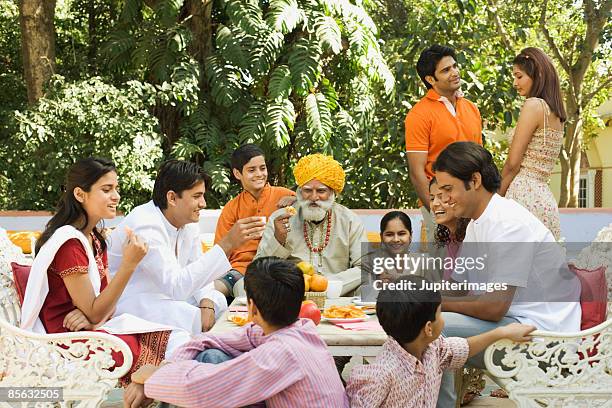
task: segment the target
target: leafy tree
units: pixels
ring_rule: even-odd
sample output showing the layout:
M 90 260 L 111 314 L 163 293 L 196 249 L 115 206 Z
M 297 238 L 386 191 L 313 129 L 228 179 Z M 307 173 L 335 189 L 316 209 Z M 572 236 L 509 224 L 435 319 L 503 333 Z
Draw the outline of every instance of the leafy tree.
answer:
M 395 81 L 386 65 L 376 40 L 376 27 L 363 8 L 346 0 L 275 0 L 263 2 L 252 0 L 229 0 L 217 3 L 211 13 L 214 30 L 208 55 L 202 58 L 203 76 L 196 106 L 185 104 L 177 106 L 180 114 L 179 138 L 172 146 L 172 155 L 199 161 L 212 176 L 214 189 L 219 193 L 218 204 L 223 204 L 236 189 L 231 189 L 227 162 L 232 150 L 240 144 L 249 141 L 259 143 L 267 153 L 272 181 L 281 184 L 292 184 L 291 167 L 299 156 L 313 152 L 333 153 L 349 167 L 353 158 L 346 154 L 351 147 L 356 148 L 361 144 L 356 135 L 370 125 L 378 95 L 391 95 Z M 163 80 L 169 68 L 192 56 L 193 31 L 186 25 L 190 19 L 187 1 L 159 1 L 150 2 L 126 1 L 120 26 L 125 30 L 112 34 L 106 49 L 115 67 L 145 66 L 144 75 Z M 367 169 L 357 169 L 353 176 L 356 182 Z M 135 25 L 136 20 L 148 28 L 145 32 Z
M 147 110 L 161 91 L 146 84 L 131 82 L 125 90 L 104 83 L 98 78 L 68 84 L 59 76 L 52 81 L 48 92 L 33 109 L 15 113 L 15 131 L 9 141 L 11 148 L 0 152 L 0 160 L 6 164 L 6 170 L 9 181 L 8 192 L 11 208 L 40 209 L 53 209 L 58 200 L 67 168 L 79 158 L 90 156 L 101 156 L 111 158 L 117 166 L 122 190 L 121 208 L 126 210 L 149 199 L 153 184 L 155 169 L 162 156 L 158 133 L 158 121 Z
M 565 139 L 561 152 L 561 192 L 559 206 L 564 207 L 577 207 L 579 185 L 581 152 L 584 148 L 583 139 L 587 129 L 587 136 L 592 136 L 595 101 L 600 101 L 610 94 L 610 87 L 612 83 L 612 24 L 610 24 L 610 15 L 612 8 L 612 0 L 584 0 L 577 5 L 572 1 L 564 0 L 554 1 L 549 7 L 549 0 L 543 0 L 540 6 L 539 15 L 540 28 L 552 56 L 557 61 L 565 78 L 564 85 L 565 103 L 568 116 L 565 134 Z M 555 13 L 550 13 L 549 9 L 554 9 Z

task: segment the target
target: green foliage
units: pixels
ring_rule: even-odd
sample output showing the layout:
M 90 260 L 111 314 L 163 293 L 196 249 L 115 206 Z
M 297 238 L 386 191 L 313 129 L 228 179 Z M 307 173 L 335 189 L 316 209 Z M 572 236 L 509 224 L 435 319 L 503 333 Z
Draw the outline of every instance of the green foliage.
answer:
M 240 190 L 230 174 L 228 163 L 232 151 L 243 142 L 258 142 L 266 152 L 271 183 L 292 185 L 292 168 L 301 156 L 319 151 L 333 155 L 347 171 L 347 184 L 341 202 L 353 208 L 415 207 L 416 201 L 405 164 L 404 119 L 407 112 L 426 92 L 414 68 L 420 51 L 435 42 L 456 47 L 466 96 L 480 108 L 486 130 L 505 129 L 515 123 L 522 101 L 512 88 L 511 59 L 524 45 L 539 46 L 550 53 L 540 35 L 538 2 L 502 2 L 498 0 L 458 0 L 450 2 L 403 0 L 217 0 L 210 3 L 197 0 L 66 0 L 58 2 L 56 13 L 57 72 L 67 79 L 53 81 L 47 98 L 27 111 L 21 57 L 17 0 L 0 0 L 0 143 L 7 148 L 0 151 L 0 206 L 15 208 L 51 208 L 58 197 L 62 173 L 73 160 L 94 153 L 113 157 L 120 167 L 125 209 L 148 199 L 153 166 L 165 156 L 189 159 L 201 164 L 213 178 L 212 191 L 206 195 L 209 208 L 219 207 Z M 549 0 L 550 29 L 565 55 L 578 54 L 576 36 L 585 34 L 584 16 L 579 5 L 571 0 Z M 584 82 L 585 93 L 593 92 L 610 71 L 610 27 L 608 23 Z M 585 142 L 595 135 L 601 123 L 594 111 L 611 93 L 604 86 L 583 110 Z M 486 143 L 501 167 L 507 151 L 507 143 L 490 140 Z M 193 12 L 208 5 L 213 9 L 209 20 Z M 562 87 L 570 86 L 562 73 Z
M 3 144 L 4 139 L 8 137 L 8 130 L 7 126 L 10 117 L 13 110 L 23 108 L 27 100 L 25 84 L 22 78 L 22 70 L 21 45 L 19 27 L 19 15 L 18 6 L 16 1 L 0 1 L 0 144 Z
M 53 209 L 58 200 L 67 168 L 78 159 L 89 156 L 100 156 L 112 159 L 117 166 L 122 192 L 121 209 L 127 210 L 149 199 L 153 184 L 155 167 L 162 157 L 157 119 L 148 112 L 143 100 L 145 94 L 156 93 L 153 87 L 134 82 L 124 89 L 119 89 L 96 78 L 74 83 L 66 83 L 63 78 L 57 77 L 52 81 L 48 95 L 40 101 L 34 109 L 16 113 L 15 118 L 17 129 L 9 140 L 10 148 L 3 152 L 1 159 L 7 163 L 7 175 L 10 180 L 9 191 L 12 209 Z
M 373 116 L 377 95 L 392 94 L 395 81 L 385 62 L 376 39 L 376 27 L 363 8 L 348 1 L 308 0 L 274 0 L 267 2 L 252 0 L 225 0 L 213 14 L 213 49 L 204 59 L 200 88 L 196 109 L 190 102 L 189 114 L 183 111 L 180 128 L 180 136 L 170 151 L 173 156 L 197 161 L 213 174 L 213 189 L 217 196 L 208 202 L 225 203 L 236 190 L 230 183 L 231 176 L 227 163 L 232 150 L 244 142 L 258 142 L 268 155 L 270 181 L 281 184 L 293 183 L 291 168 L 302 155 L 313 152 L 339 152 L 348 141 L 346 132 L 354 136 L 368 127 Z M 159 0 L 151 10 L 136 0 L 126 0 L 122 17 L 105 49 L 112 65 L 119 69 L 135 69 L 139 65 L 157 81 L 167 80 L 167 76 L 155 68 L 157 59 L 167 69 L 188 56 L 192 39 L 185 36 L 186 45 L 169 53 L 169 33 L 184 30 L 188 19 L 162 19 L 162 8 L 169 6 L 169 0 Z M 351 176 L 357 182 L 361 176 L 357 173 Z M 144 59 L 140 50 L 148 50 Z M 178 103 L 177 107 L 182 108 L 185 103 Z M 352 159 L 346 156 L 346 165 Z

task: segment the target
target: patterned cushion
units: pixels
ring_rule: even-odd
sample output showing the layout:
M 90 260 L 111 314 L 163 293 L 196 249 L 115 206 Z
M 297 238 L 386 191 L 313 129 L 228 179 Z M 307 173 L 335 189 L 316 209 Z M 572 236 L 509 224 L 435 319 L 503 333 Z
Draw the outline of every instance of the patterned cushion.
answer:
M 606 317 L 607 299 L 606 266 L 601 266 L 594 269 L 581 269 L 570 263 L 569 268 L 576 274 L 580 281 L 582 290 L 580 299 L 582 311 L 581 330 L 585 330 L 598 325 L 605 321 Z
M 11 265 L 13 274 L 13 278 L 19 299 L 20 305 L 22 307 L 25 294 L 25 292 L 30 272 L 31 266 L 27 265 L 23 265 L 13 262 Z

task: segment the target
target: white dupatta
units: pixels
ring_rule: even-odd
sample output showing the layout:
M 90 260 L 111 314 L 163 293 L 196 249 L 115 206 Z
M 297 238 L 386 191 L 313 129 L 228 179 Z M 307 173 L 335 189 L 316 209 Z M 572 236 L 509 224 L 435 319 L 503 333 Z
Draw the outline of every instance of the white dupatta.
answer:
M 45 244 L 41 247 L 32 264 L 23 302 L 20 326 L 22 329 L 44 334 L 46 331 L 39 317 L 40 312 L 49 291 L 47 271 L 60 247 L 67 241 L 71 239 L 78 239 L 84 247 L 88 257 L 88 274 L 96 297 L 100 295 L 101 280 L 93 251 L 87 239 L 83 233 L 72 226 L 67 225 L 58 228 Z M 144 333 L 148 332 L 170 330 L 174 329 L 173 327 L 150 322 L 129 314 L 122 314 L 106 322 L 100 329 L 116 334 Z

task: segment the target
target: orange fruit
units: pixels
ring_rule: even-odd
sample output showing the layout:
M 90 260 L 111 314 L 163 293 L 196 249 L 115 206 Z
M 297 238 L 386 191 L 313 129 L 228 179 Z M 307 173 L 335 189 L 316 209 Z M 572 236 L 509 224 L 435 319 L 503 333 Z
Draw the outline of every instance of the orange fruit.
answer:
M 304 277 L 305 289 L 306 292 L 310 291 L 310 284 L 312 277 L 311 275 L 304 274 L 303 277 Z
M 315 271 L 313 265 L 308 262 L 304 261 L 300 261 L 296 266 L 301 270 L 303 274 L 308 275 L 314 275 Z
M 322 292 L 326 291 L 328 284 L 328 279 L 322 275 L 314 275 L 311 277 L 310 284 L 310 290 L 316 292 Z

